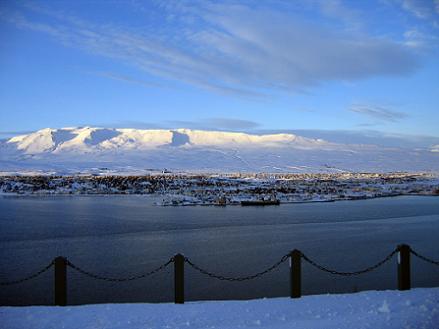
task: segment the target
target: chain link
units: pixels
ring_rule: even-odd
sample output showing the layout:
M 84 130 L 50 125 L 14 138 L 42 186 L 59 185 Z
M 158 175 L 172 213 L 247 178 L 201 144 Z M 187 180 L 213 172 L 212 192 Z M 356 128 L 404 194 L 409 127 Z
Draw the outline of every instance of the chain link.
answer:
M 267 273 L 272 271 L 278 267 L 290 257 L 290 255 L 286 254 L 277 262 L 265 270 L 252 275 L 247 276 L 243 277 L 229 277 L 215 274 L 201 268 L 195 264 L 187 258 L 185 258 L 185 262 L 187 263 L 193 268 L 203 274 L 216 279 L 224 281 L 239 281 L 237 282 L 244 281 L 254 279 L 262 276 Z
M 92 278 L 99 280 L 107 281 L 112 282 L 122 282 L 131 281 L 147 277 L 148 276 L 152 275 L 164 269 L 170 264 L 174 261 L 174 258 L 170 258 L 167 262 L 158 267 L 153 270 L 146 273 L 134 276 L 123 278 L 115 278 L 107 277 L 100 275 L 92 273 L 81 268 L 67 260 L 67 266 L 68 266 L 80 273 Z
M 341 272 L 323 267 L 307 257 L 307 256 L 302 253 L 302 258 L 310 264 L 315 267 L 325 272 L 337 275 L 346 276 L 351 276 L 358 275 L 372 271 L 379 267 L 391 259 L 398 251 L 398 249 L 396 249 L 393 251 L 386 257 L 382 260 L 376 264 L 365 269 L 359 271 L 351 272 Z
M 439 261 L 435 261 L 419 254 L 417 252 L 410 248 L 410 252 L 415 256 L 427 262 L 435 265 L 439 265 Z
M 12 281 L 0 282 L 0 286 L 5 286 L 17 284 L 33 279 L 37 277 L 48 270 L 54 265 L 54 261 L 53 261 L 40 270 L 36 272 L 35 273 L 21 279 Z

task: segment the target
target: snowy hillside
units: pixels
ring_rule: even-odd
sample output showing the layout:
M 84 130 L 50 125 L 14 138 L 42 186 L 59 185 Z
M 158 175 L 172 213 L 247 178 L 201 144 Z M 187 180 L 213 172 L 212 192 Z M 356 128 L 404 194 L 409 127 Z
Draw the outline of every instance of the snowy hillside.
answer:
M 292 134 L 273 134 L 261 135 L 232 132 L 194 130 L 186 129 L 164 130 L 114 129 L 90 127 L 81 128 L 43 129 L 30 134 L 18 136 L 0 142 L 0 171 L 5 172 L 36 171 L 51 171 L 61 173 L 70 173 L 78 171 L 97 171 L 102 168 L 119 172 L 141 172 L 149 169 L 160 170 L 164 168 L 181 171 L 236 171 L 259 172 L 280 172 L 399 171 L 439 171 L 439 153 L 430 150 L 386 148 L 370 145 L 340 144 L 327 142 L 321 139 L 306 138 Z

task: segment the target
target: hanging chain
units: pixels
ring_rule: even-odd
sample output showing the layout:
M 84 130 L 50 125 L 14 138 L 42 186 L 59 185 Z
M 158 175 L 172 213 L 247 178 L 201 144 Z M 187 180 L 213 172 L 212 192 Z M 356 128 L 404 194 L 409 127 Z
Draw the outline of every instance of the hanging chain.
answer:
M 68 266 L 80 273 L 92 278 L 99 280 L 107 281 L 112 282 L 122 282 L 131 281 L 147 277 L 148 276 L 152 275 L 164 269 L 174 261 L 174 258 L 171 258 L 165 263 L 158 267 L 153 270 L 146 273 L 134 276 L 123 278 L 117 278 L 107 277 L 90 272 L 83 269 L 67 260 L 67 266 Z
M 277 262 L 265 270 L 252 275 L 247 276 L 243 277 L 229 277 L 215 274 L 201 268 L 195 264 L 187 258 L 185 258 L 185 262 L 187 263 L 193 268 L 203 274 L 216 279 L 224 281 L 244 281 L 254 279 L 262 276 L 272 271 L 278 267 L 290 257 L 290 254 L 286 254 Z
M 337 275 L 346 276 L 351 276 L 358 275 L 372 271 L 379 267 L 391 259 L 398 251 L 398 249 L 396 249 L 393 251 L 386 257 L 382 260 L 376 264 L 365 269 L 359 271 L 351 272 L 340 272 L 335 270 L 329 269 L 316 263 L 316 262 L 310 259 L 304 254 L 302 252 L 302 258 L 313 266 L 325 272 Z
M 436 261 L 428 258 L 417 253 L 417 252 L 410 248 L 410 252 L 415 256 L 427 262 L 435 265 L 439 265 L 439 261 Z
M 48 270 L 54 265 L 54 261 L 53 261 L 47 265 L 40 270 L 36 272 L 35 273 L 21 279 L 16 280 L 12 281 L 0 282 L 0 286 L 5 286 L 17 284 L 33 279 L 37 277 Z

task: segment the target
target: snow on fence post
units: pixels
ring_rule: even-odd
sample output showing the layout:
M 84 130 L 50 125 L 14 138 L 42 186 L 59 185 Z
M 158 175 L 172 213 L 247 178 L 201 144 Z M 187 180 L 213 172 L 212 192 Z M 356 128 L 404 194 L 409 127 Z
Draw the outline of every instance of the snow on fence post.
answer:
M 290 288 L 291 286 L 290 297 L 293 298 L 300 298 L 301 296 L 301 256 L 302 254 L 300 250 L 294 249 L 290 254 Z
M 174 294 L 176 304 L 184 304 L 184 265 L 185 259 L 183 255 L 179 254 L 178 254 L 174 256 L 174 280 L 175 296 Z
M 60 306 L 66 306 L 67 302 L 67 259 L 60 256 L 54 259 L 55 270 L 54 271 L 54 288 L 55 305 Z
M 398 245 L 398 290 L 410 290 L 411 286 L 410 271 L 410 248 L 407 244 Z

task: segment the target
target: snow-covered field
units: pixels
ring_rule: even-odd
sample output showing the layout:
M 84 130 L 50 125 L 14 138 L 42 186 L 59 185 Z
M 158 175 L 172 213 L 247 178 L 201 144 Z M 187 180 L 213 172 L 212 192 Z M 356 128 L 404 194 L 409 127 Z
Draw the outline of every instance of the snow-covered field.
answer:
M 390 328 L 435 329 L 439 328 L 439 288 L 420 288 L 407 291 L 371 291 L 352 294 L 309 296 L 298 299 L 280 298 L 245 301 L 225 301 L 193 302 L 182 305 L 168 304 L 109 304 L 61 307 L 36 306 L 32 307 L 0 307 L 0 327 L 5 328 L 39 328 L 43 329 L 56 328 L 90 328 L 123 329 L 166 328 L 309 328 L 315 329 L 350 328 Z

